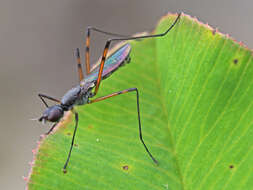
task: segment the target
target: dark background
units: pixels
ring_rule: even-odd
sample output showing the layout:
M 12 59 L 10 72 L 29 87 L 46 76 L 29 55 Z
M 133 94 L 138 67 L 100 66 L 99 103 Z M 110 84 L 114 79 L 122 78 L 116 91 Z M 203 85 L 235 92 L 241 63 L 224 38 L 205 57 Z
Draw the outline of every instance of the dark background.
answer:
M 14 0 L 0 0 L 0 113 L 1 126 L 0 141 L 0 181 L 1 189 L 22 189 L 26 186 L 22 176 L 27 176 L 30 167 L 27 162 L 32 161 L 32 149 L 36 147 L 36 142 L 41 134 L 47 131 L 49 128 L 29 119 L 40 116 L 45 107 L 36 95 L 39 91 L 59 98 L 70 88 L 78 82 L 76 67 L 76 63 L 73 57 L 73 50 L 80 46 L 83 51 L 85 28 L 90 25 L 96 26 L 105 30 L 123 34 L 133 34 L 137 32 L 148 31 L 154 28 L 159 19 L 169 11 L 173 13 L 182 11 L 196 17 L 203 22 L 208 23 L 215 28 L 217 27 L 221 32 L 228 33 L 234 38 L 245 43 L 249 48 L 253 48 L 253 27 L 252 23 L 253 15 L 252 9 L 253 5 L 253 0 L 214 0 L 210 1 L 204 0 L 99 0 Z M 105 38 L 95 34 L 92 38 L 91 50 L 93 63 L 102 52 Z

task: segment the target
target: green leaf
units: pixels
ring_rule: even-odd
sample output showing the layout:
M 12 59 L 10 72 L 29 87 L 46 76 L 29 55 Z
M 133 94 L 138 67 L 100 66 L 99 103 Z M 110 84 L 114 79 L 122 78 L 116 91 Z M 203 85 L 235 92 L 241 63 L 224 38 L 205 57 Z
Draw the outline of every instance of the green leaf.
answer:
M 28 189 L 97 189 L 101 190 L 116 189 L 126 190 L 139 189 L 165 190 L 190 189 L 228 189 L 251 189 L 253 185 L 253 94 L 253 66 L 252 51 L 228 37 L 186 15 L 182 15 L 180 21 L 165 37 L 132 42 L 131 63 L 121 68 L 107 79 L 102 82 L 98 97 L 128 88 L 138 87 L 140 95 L 140 105 L 144 139 L 151 152 L 159 162 L 158 167 L 154 164 L 146 152 L 139 139 L 136 103 L 136 96 L 134 92 L 118 96 L 104 101 L 89 105 L 81 106 L 77 108 L 80 120 L 74 147 L 68 168 L 68 172 L 64 174 L 62 169 L 68 154 L 74 127 L 73 117 L 68 115 L 68 119 L 59 125 L 56 132 L 41 141 L 39 147 L 28 183 Z M 165 32 L 175 19 L 177 15 L 168 15 L 161 20 L 154 33 Z

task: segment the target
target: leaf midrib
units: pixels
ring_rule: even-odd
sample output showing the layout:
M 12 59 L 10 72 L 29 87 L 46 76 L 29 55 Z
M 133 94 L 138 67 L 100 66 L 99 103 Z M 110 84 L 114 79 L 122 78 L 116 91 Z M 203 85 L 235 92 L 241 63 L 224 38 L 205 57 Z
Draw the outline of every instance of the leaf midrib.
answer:
M 160 96 L 161 97 L 160 100 L 162 108 L 163 111 L 166 118 L 167 127 L 169 135 L 169 138 L 171 146 L 171 152 L 173 155 L 174 160 L 176 167 L 177 171 L 178 169 L 178 174 L 180 181 L 182 189 L 184 190 L 184 181 L 179 164 L 179 162 L 177 158 L 177 152 L 176 154 L 174 143 L 172 138 L 172 134 L 170 130 L 170 124 L 168 116 L 168 112 L 165 102 L 165 97 L 162 91 L 161 78 L 160 80 L 161 73 L 159 69 L 158 70 L 157 55 L 157 40 L 155 40 L 154 47 L 154 54 L 155 60 L 153 64 L 154 64 L 154 69 L 156 74 L 154 78 L 156 78 L 155 82 L 157 83 L 157 87 L 158 93 Z M 176 30 L 175 33 L 175 39 L 173 40 L 176 40 L 176 37 L 178 33 L 178 30 Z

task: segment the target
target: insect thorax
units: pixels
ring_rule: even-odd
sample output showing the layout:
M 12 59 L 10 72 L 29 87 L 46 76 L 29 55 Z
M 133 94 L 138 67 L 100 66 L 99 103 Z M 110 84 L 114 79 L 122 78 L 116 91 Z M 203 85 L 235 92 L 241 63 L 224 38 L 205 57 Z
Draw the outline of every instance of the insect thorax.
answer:
M 94 83 L 89 83 L 85 82 L 87 83 L 81 83 L 81 85 L 79 85 L 71 89 L 63 96 L 61 100 L 61 104 L 70 109 L 75 105 L 83 105 L 88 103 L 89 102 L 89 98 L 92 97 L 92 92 L 91 92 L 94 86 Z

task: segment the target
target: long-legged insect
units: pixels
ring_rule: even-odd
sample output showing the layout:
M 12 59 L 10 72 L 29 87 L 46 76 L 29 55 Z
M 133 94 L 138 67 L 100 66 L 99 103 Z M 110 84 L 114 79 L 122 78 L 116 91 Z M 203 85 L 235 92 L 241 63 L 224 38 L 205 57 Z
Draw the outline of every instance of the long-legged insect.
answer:
M 93 99 L 89 99 L 94 97 L 98 92 L 101 81 L 109 76 L 121 66 L 130 61 L 130 53 L 131 49 L 130 44 L 126 43 L 122 43 L 116 48 L 107 56 L 109 47 L 112 41 L 117 41 L 136 40 L 140 39 L 157 37 L 161 37 L 167 34 L 175 25 L 178 21 L 180 17 L 181 12 L 177 17 L 173 23 L 164 33 L 153 35 L 147 35 L 135 37 L 128 37 L 121 35 L 103 31 L 93 27 L 87 27 L 86 46 L 85 59 L 86 67 L 86 71 L 87 77 L 84 78 L 81 63 L 79 49 L 77 48 L 76 52 L 77 62 L 80 84 L 75 87 L 71 89 L 63 96 L 61 100 L 42 94 L 38 94 L 40 98 L 43 102 L 47 108 L 43 114 L 38 120 L 42 122 L 49 121 L 54 123 L 50 130 L 45 134 L 47 135 L 51 132 L 63 116 L 65 111 L 72 111 L 75 116 L 75 126 L 71 144 L 67 159 L 63 167 L 63 172 L 66 173 L 73 146 L 78 125 L 78 113 L 74 109 L 74 105 L 81 105 L 90 104 L 104 100 L 118 95 L 123 94 L 130 92 L 136 92 L 137 111 L 139 130 L 139 137 L 146 151 L 155 164 L 158 164 L 158 162 L 151 153 L 145 143 L 142 136 L 142 132 L 140 115 L 139 100 L 139 93 L 137 88 L 130 88 L 109 94 L 109 95 Z M 112 35 L 120 37 L 107 40 L 105 45 L 100 63 L 96 65 L 92 68 L 90 68 L 90 59 L 89 52 L 90 40 L 90 36 L 91 30 L 102 33 L 108 35 Z M 44 98 L 57 102 L 58 104 L 49 107 Z M 93 87 L 95 89 L 93 92 Z

